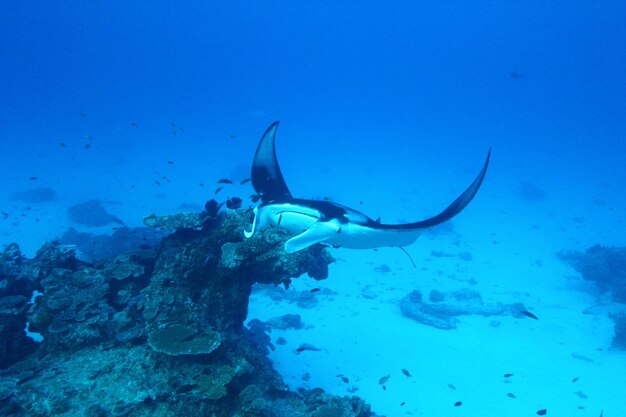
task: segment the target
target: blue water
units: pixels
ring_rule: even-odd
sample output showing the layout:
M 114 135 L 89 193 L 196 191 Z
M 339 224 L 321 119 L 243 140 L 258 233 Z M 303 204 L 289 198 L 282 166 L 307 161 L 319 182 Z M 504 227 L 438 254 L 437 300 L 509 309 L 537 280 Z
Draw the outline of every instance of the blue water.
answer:
M 626 123 L 626 2 L 570 1 L 479 2 L 348 1 L 297 2 L 259 1 L 200 2 L 42 1 L 0 3 L 0 208 L 8 217 L 0 220 L 0 244 L 17 241 L 28 255 L 70 227 L 92 231 L 68 220 L 67 207 L 94 198 L 129 225 L 140 225 L 147 214 L 177 212 L 183 203 L 201 205 L 214 195 L 218 178 L 246 179 L 258 138 L 272 121 L 281 120 L 277 143 L 280 162 L 291 191 L 301 197 L 328 197 L 388 221 L 419 220 L 445 207 L 476 175 L 491 145 L 493 162 L 482 190 L 457 224 L 462 234 L 459 241 L 490 242 L 503 234 L 508 245 L 502 254 L 475 245 L 484 262 L 501 265 L 505 253 L 551 257 L 560 249 L 584 250 L 591 244 L 624 245 Z M 57 193 L 54 200 L 35 204 L 13 199 L 15 193 L 44 187 Z M 546 194 L 535 204 L 519 192 L 526 183 Z M 250 185 L 223 189 L 216 198 L 253 193 Z M 520 291 L 529 290 L 505 273 L 506 264 L 495 273 Z M 430 244 L 426 241 L 412 250 L 427 255 Z M 358 253 L 349 255 L 349 263 L 365 259 Z M 563 224 L 583 216 L 584 224 Z M 533 280 L 532 290 L 543 291 Z

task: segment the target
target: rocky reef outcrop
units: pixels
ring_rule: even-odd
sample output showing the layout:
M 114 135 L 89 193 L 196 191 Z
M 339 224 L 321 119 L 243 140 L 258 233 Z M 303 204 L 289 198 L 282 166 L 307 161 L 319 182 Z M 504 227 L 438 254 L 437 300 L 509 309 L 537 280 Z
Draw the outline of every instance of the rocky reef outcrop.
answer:
M 568 263 L 582 275 L 583 279 L 594 282 L 601 295 L 605 298 L 612 299 L 616 304 L 609 316 L 615 322 L 615 334 L 611 345 L 617 349 L 626 350 L 626 248 L 595 245 L 584 252 L 574 251 L 562 252 L 558 254 L 561 259 Z
M 45 244 L 33 259 L 24 259 L 16 245 L 7 246 L 0 257 L 0 414 L 7 416 L 276 416 L 322 416 L 365 417 L 374 415 L 367 404 L 358 397 L 335 397 L 319 389 L 290 392 L 265 355 L 266 347 L 257 345 L 259 335 L 242 326 L 247 314 L 248 300 L 253 283 L 289 285 L 291 279 L 306 273 L 317 279 L 326 279 L 332 258 L 320 244 L 290 255 L 282 251 L 286 235 L 279 229 L 269 228 L 244 241 L 241 229 L 250 222 L 251 211 L 240 209 L 219 213 L 215 210 L 193 216 L 149 217 L 150 226 L 176 230 L 163 239 L 156 250 L 130 251 L 112 259 L 88 263 L 77 259 L 75 247 L 57 242 Z M 43 340 L 38 344 L 23 331 L 28 324 L 28 331 L 39 333 Z
M 601 292 L 610 294 L 615 301 L 622 303 L 626 303 L 626 248 L 611 247 L 597 245 L 588 248 L 585 252 L 573 251 L 564 252 L 559 254 L 560 258 L 568 263 L 581 274 L 584 279 L 589 281 L 593 281 Z
M 522 303 L 506 304 L 498 302 L 489 303 L 483 302 L 481 295 L 476 290 L 462 289 L 457 291 L 445 292 L 432 290 L 426 300 L 420 291 L 414 290 L 400 300 L 400 307 L 403 315 L 426 325 L 445 330 L 456 329 L 458 322 L 458 317 L 465 315 L 498 316 L 510 314 L 516 317 L 522 317 L 521 313 L 525 308 Z

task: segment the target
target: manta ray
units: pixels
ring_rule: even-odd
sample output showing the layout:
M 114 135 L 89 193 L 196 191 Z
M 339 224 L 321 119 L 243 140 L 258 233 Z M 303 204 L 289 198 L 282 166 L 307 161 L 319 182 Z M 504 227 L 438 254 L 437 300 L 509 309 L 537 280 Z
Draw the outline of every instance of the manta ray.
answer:
M 462 211 L 475 196 L 483 181 L 489 164 L 491 149 L 489 149 L 486 160 L 478 175 L 465 191 L 445 209 L 433 217 L 416 222 L 399 224 L 385 224 L 349 207 L 329 201 L 321 200 L 294 198 L 286 185 L 276 157 L 275 138 L 279 122 L 271 124 L 261 138 L 254 157 L 251 173 L 251 181 L 254 189 L 261 199 L 261 204 L 254 208 L 254 218 L 250 231 L 244 230 L 245 237 L 249 238 L 262 228 L 268 224 L 288 230 L 293 236 L 284 243 L 284 250 L 288 253 L 293 253 L 317 243 L 353 249 L 372 249 L 382 247 L 402 247 L 413 243 L 424 230 L 440 224 L 450 219 Z

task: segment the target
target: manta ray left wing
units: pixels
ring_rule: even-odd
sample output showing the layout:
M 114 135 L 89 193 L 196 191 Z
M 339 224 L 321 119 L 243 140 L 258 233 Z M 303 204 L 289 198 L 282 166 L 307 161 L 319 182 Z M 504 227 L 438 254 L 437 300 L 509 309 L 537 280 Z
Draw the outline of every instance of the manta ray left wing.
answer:
M 263 203 L 267 203 L 282 198 L 291 198 L 292 196 L 288 189 L 281 172 L 277 159 L 275 149 L 275 136 L 279 123 L 277 120 L 268 128 L 262 137 L 257 148 L 252 165 L 251 180 L 253 186 L 257 194 L 260 195 Z

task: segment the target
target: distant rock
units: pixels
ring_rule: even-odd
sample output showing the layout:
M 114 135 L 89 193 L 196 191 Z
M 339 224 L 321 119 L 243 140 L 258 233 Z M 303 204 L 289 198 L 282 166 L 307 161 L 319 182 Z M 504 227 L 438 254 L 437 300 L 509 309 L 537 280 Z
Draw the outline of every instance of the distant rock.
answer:
M 291 329 L 295 329 L 297 330 L 302 329 L 303 325 L 299 314 L 285 314 L 285 315 L 269 319 L 267 323 L 273 328 L 282 330 Z
M 31 189 L 21 192 L 16 193 L 11 196 L 12 200 L 21 201 L 32 204 L 47 202 L 51 201 L 56 200 L 57 196 L 55 191 L 47 187 L 43 187 L 41 188 Z
M 582 277 L 586 280 L 595 282 L 599 290 L 604 293 L 610 293 L 613 299 L 618 302 L 626 303 L 626 248 L 607 247 L 599 245 L 588 248 L 585 253 L 576 251 L 562 252 L 558 254 L 559 258 L 570 264 L 575 269 L 581 273 Z
M 517 188 L 517 195 L 523 200 L 530 202 L 536 202 L 544 200 L 548 194 L 544 190 L 532 182 L 524 181 L 519 184 Z
M 72 221 L 79 224 L 94 227 L 98 227 L 107 225 L 113 223 L 124 225 L 122 220 L 106 211 L 99 200 L 89 200 L 69 207 L 67 212 Z
M 611 314 L 610 317 L 614 320 L 615 326 L 615 332 L 614 337 L 612 341 L 612 347 L 616 349 L 626 350 L 626 311 L 621 313 Z
M 83 232 L 79 232 L 73 228 L 71 228 L 63 234 L 59 240 L 60 243 L 68 245 L 75 245 L 78 250 L 77 257 L 88 262 L 92 262 L 104 259 L 113 259 L 122 253 L 134 251 L 139 252 L 148 252 L 153 253 L 158 246 L 161 240 L 167 233 L 151 228 L 142 227 L 134 228 L 123 227 L 114 231 L 112 235 L 104 234 L 95 234 Z
M 391 268 L 386 264 L 382 264 L 379 266 L 374 268 L 374 271 L 378 273 L 385 274 L 391 272 Z
M 468 315 L 497 316 L 511 314 L 517 317 L 524 308 L 521 302 L 509 305 L 498 302 L 494 303 L 484 303 L 481 296 L 477 291 L 469 289 L 462 289 L 457 291 L 445 292 L 435 290 L 431 291 L 427 301 L 423 299 L 422 293 L 416 289 L 400 300 L 400 307 L 403 315 L 424 324 L 437 328 L 446 330 L 455 329 L 458 323 L 457 316 Z
M 308 309 L 316 307 L 318 303 L 317 295 L 333 295 L 334 293 L 328 289 L 324 289 L 316 293 L 312 293 L 309 291 L 295 291 L 291 290 L 289 291 L 279 286 L 271 285 L 255 284 L 253 288 L 254 292 L 261 292 L 276 302 L 281 302 L 283 301 L 295 304 L 301 308 Z

